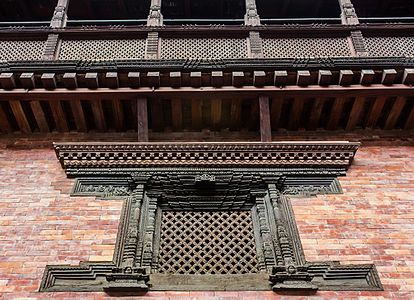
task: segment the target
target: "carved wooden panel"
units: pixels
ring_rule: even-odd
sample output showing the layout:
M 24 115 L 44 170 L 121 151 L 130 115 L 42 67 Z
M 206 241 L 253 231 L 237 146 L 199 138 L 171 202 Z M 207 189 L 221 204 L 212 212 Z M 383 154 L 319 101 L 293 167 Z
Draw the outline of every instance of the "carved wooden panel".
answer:
M 366 46 L 370 56 L 401 56 L 414 57 L 414 37 L 365 37 Z
M 258 272 L 256 254 L 256 248 L 253 234 L 252 219 L 250 211 L 164 211 L 162 214 L 159 259 L 159 272 L 173 274 L 241 274 Z
M 0 61 L 4 61 L 27 60 L 41 60 L 43 52 L 45 45 L 45 41 L 0 41 Z
M 219 166 L 207 168 L 198 162 L 198 167 L 190 167 L 184 163 L 171 168 L 126 168 L 119 164 L 109 168 L 94 160 L 88 169 L 74 162 L 100 156 L 99 151 L 108 147 L 114 154 L 103 156 L 106 161 L 120 156 L 123 150 L 132 155 L 137 144 L 126 144 L 90 144 L 86 156 L 68 156 L 67 147 L 77 151 L 85 147 L 78 144 L 62 144 L 56 147 L 57 153 L 68 174 L 79 178 L 75 184 L 74 195 L 94 195 L 110 199 L 111 194 L 125 199 L 114 255 L 112 262 L 82 263 L 78 266 L 47 266 L 41 285 L 40 291 L 96 291 L 145 293 L 148 289 L 159 290 L 305 290 L 381 290 L 382 286 L 374 265 L 340 265 L 337 261 L 311 262 L 306 261 L 289 198 L 285 194 L 305 193 L 312 194 L 340 191 L 336 177 L 344 174 L 345 166 L 339 167 L 331 163 L 312 167 L 274 168 L 267 164 L 267 168 L 247 168 Z M 195 158 L 198 149 L 213 150 L 238 149 L 253 160 L 259 145 L 253 143 L 241 144 L 210 144 L 172 145 L 168 147 L 185 148 L 189 158 Z M 266 143 L 260 145 L 268 151 L 279 149 L 289 156 L 292 150 L 311 149 L 315 145 Z M 357 145 L 320 143 L 314 151 L 323 152 L 338 151 L 335 146 L 349 146 L 356 150 Z M 140 144 L 140 153 L 144 154 L 148 150 L 159 159 L 158 153 L 151 150 L 162 145 Z M 232 195 L 248 195 L 241 200 L 233 199 Z M 218 201 L 221 195 L 225 195 L 223 201 Z M 68 170 L 67 160 L 72 160 Z
M 247 58 L 247 39 L 224 39 L 202 38 L 184 38 L 180 39 L 168 38 L 163 38 L 161 41 L 161 59 L 185 59 L 189 58 L 194 59 L 204 59 Z
M 63 39 L 59 56 L 59 60 L 105 60 L 128 59 L 143 59 L 145 50 L 145 39 L 127 39 L 123 40 L 64 40 Z
M 263 44 L 264 58 L 283 58 L 306 57 L 342 57 L 351 56 L 351 52 L 346 38 L 290 38 L 272 39 L 266 38 L 262 40 Z

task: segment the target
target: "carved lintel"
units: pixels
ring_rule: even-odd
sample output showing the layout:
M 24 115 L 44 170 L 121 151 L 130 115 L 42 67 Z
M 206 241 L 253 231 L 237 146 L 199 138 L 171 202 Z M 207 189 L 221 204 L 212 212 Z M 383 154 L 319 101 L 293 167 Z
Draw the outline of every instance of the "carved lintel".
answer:
M 352 31 L 351 34 L 351 38 L 353 46 L 355 50 L 357 56 L 361 57 L 365 57 L 369 54 L 361 31 Z
M 114 268 L 110 274 L 106 274 L 106 279 L 108 283 L 107 287 L 105 289 L 106 291 L 115 292 L 113 291 L 132 292 L 141 292 L 146 293 L 149 289 L 149 284 L 148 284 L 150 277 L 147 273 L 147 270 L 144 268 L 128 267 L 123 268 Z

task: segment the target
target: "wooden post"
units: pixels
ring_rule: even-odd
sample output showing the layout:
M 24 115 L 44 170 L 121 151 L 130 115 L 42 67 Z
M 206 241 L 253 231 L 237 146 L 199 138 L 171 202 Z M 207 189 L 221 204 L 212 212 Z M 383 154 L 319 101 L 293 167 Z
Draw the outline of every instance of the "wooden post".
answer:
M 70 0 L 59 0 L 55 8 L 53 16 L 51 21 L 50 26 L 54 28 L 59 28 L 66 27 L 67 15 L 69 3 Z
M 138 98 L 137 101 L 137 111 L 138 123 L 137 121 L 138 142 L 148 142 L 148 118 L 147 103 L 147 99 L 145 98 Z
M 271 142 L 272 139 L 271 134 L 270 112 L 269 107 L 269 97 L 265 96 L 260 96 L 259 99 L 260 119 L 260 125 L 261 141 L 264 142 Z

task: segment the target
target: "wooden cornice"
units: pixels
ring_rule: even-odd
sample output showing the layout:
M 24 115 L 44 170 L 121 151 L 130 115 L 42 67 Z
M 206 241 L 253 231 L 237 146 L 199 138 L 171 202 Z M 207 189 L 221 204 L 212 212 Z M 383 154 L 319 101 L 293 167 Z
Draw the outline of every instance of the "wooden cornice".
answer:
M 344 142 L 279 142 L 257 143 L 253 142 L 247 143 L 123 143 L 55 143 L 54 147 L 58 158 L 63 168 L 72 172 L 77 169 L 93 168 L 106 168 L 173 167 L 208 167 L 267 168 L 313 168 L 318 169 L 333 168 L 346 170 L 351 164 L 354 156 L 359 146 L 359 143 Z

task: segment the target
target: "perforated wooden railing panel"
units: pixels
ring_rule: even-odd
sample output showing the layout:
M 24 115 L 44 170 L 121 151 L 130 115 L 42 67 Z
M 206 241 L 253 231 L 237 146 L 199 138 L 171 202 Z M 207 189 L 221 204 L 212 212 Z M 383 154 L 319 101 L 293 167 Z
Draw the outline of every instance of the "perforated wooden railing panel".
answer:
M 43 52 L 45 45 L 45 41 L 0 41 L 0 61 L 6 61 L 29 60 L 41 60 Z
M 401 56 L 414 57 L 414 37 L 369 37 L 365 38 L 366 46 L 370 56 L 386 56 L 384 57 L 393 56 Z

